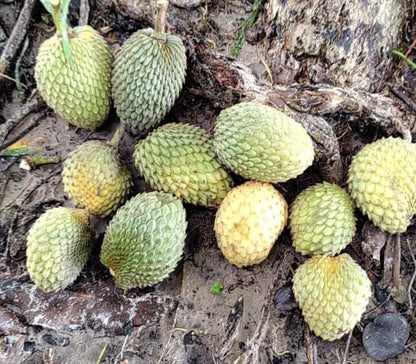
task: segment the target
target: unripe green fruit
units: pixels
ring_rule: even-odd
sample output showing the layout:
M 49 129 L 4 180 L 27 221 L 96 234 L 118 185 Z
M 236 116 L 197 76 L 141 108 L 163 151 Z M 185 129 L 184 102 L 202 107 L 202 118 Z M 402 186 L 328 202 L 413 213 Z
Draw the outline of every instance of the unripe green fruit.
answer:
M 301 309 L 305 320 L 313 332 L 325 340 L 332 341 L 342 337 L 354 328 L 364 312 L 371 296 L 371 283 L 365 271 L 346 253 L 335 257 L 317 256 L 312 257 L 297 269 L 293 278 L 293 290 L 295 298 Z
M 61 207 L 57 207 L 47 211 L 39 217 L 29 231 L 27 238 L 27 260 L 26 264 L 31 278 L 39 289 L 46 291 L 53 291 L 62 290 L 75 281 L 86 263 L 91 249 L 91 242 L 93 237 L 92 232 L 89 227 L 89 214 L 84 210 Z
M 101 262 L 108 268 L 115 279 L 117 286 L 125 290 L 136 287 L 140 288 L 153 285 L 165 279 L 175 268 L 183 253 L 187 226 L 185 210 L 180 200 L 163 192 L 153 192 L 136 195 L 120 208 L 110 222 L 106 230 L 100 256 Z
M 129 133 L 133 135 L 144 135 L 160 123 L 174 104 L 184 84 L 186 71 L 186 55 L 184 46 L 180 38 L 176 36 L 158 32 L 152 29 L 142 29 L 134 33 L 123 45 L 116 55 L 112 78 L 112 93 L 117 114 Z
M 338 253 L 350 243 L 355 233 L 355 220 L 354 211 L 355 207 L 353 202 L 345 190 L 336 185 L 325 182 L 317 184 L 306 189 L 299 194 L 292 205 L 290 215 L 290 226 L 293 243 L 296 251 L 308 255 L 334 255 Z
M 56 34 L 41 44 L 36 60 L 35 75 L 38 89 L 46 102 L 56 113 L 68 121 L 72 125 L 92 131 L 96 130 L 107 118 L 110 106 L 112 54 L 105 40 L 91 26 L 80 26 L 69 30 L 69 44 L 71 52 L 71 61 L 69 62 L 65 57 L 62 45 L 62 39 Z
M 217 207 L 231 188 L 232 179 L 217 160 L 213 147 L 212 140 L 207 132 L 201 128 L 189 124 L 171 123 L 160 127 L 148 135 L 146 139 L 140 141 L 136 146 L 134 156 L 136 166 L 147 183 L 154 189 L 171 193 L 186 202 L 211 207 Z
M 365 146 L 354 156 L 349 169 L 348 187 L 352 197 L 357 205 L 370 219 L 375 225 L 390 233 L 398 233 L 406 231 L 412 217 L 416 211 L 416 146 L 402 139 L 390 137 L 381 139 Z
M 256 102 L 248 102 L 234 105 L 221 111 L 216 122 L 214 132 L 214 146 L 220 161 L 235 173 L 252 180 L 275 183 L 286 181 L 299 175 L 312 164 L 314 157 L 313 143 L 303 126 L 281 112 L 271 107 Z

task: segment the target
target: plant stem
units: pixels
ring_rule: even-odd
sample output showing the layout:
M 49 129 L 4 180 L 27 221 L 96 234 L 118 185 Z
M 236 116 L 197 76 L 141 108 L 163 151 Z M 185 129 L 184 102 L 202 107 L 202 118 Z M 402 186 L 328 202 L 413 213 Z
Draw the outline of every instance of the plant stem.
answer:
M 19 167 L 26 170 L 31 170 L 39 166 L 47 164 L 56 164 L 60 162 L 61 158 L 60 156 L 55 156 L 51 157 L 45 156 L 32 156 L 30 157 L 24 157 L 21 161 Z
M 157 12 L 155 22 L 155 28 L 156 32 L 161 33 L 165 33 L 166 29 L 166 19 L 167 9 L 169 4 L 169 0 L 158 0 L 156 4 Z
M 124 130 L 123 124 L 119 124 L 114 134 L 109 142 L 109 144 L 110 144 L 117 149 L 118 149 L 119 144 Z
M 51 14 L 57 31 L 58 36 L 60 36 L 62 35 L 62 31 L 61 14 L 60 1 L 58 0 L 51 0 L 50 2 L 52 6 L 52 10 Z
M 394 54 L 400 57 L 404 60 L 415 69 L 416 69 L 416 63 L 415 63 L 406 56 L 406 55 L 399 51 L 395 50 L 393 50 L 393 54 Z

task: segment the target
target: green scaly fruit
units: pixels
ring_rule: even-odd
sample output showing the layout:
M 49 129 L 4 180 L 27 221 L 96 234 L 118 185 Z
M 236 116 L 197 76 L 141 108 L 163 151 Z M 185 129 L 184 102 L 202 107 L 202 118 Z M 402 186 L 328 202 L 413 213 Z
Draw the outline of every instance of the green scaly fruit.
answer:
M 66 120 L 72 125 L 92 131 L 96 130 L 106 119 L 110 110 L 111 84 L 112 54 L 105 40 L 91 26 L 79 26 L 69 30 L 69 46 L 71 53 L 70 61 L 65 57 L 61 36 L 57 33 L 41 44 L 36 60 L 35 71 L 35 77 L 39 91 L 49 107 Z
M 171 123 L 160 127 L 151 133 L 136 145 L 134 155 L 135 164 L 140 173 L 151 187 L 156 190 L 160 190 L 173 194 L 184 201 L 193 204 L 197 204 L 209 207 L 217 207 L 231 188 L 232 179 L 219 163 L 214 152 L 212 140 L 206 131 L 196 126 L 178 123 Z
M 299 194 L 292 205 L 290 215 L 290 226 L 293 243 L 296 251 L 306 255 L 336 255 L 350 243 L 355 233 L 355 224 L 356 220 L 354 214 L 355 205 L 350 197 L 345 190 L 336 185 L 325 182 L 317 184 L 306 189 Z
M 352 197 L 357 205 L 369 218 L 379 228 L 390 233 L 400 233 L 406 231 L 412 217 L 416 211 L 416 146 L 399 138 L 388 137 L 378 140 L 365 146 L 354 156 L 349 169 L 348 186 Z
M 163 29 L 152 30 L 151 28 L 136 31 L 123 45 L 115 58 L 112 80 L 112 93 L 117 114 L 129 133 L 133 135 L 144 135 L 160 123 L 175 103 L 184 84 L 186 71 L 186 54 L 184 45 L 179 37 L 165 33 Z
M 175 268 L 183 253 L 187 226 L 185 210 L 180 200 L 166 193 L 156 192 L 139 194 L 129 200 L 126 204 L 119 208 L 107 227 L 105 234 L 100 256 L 101 262 L 108 268 L 115 279 L 117 286 L 125 290 L 136 287 L 140 288 L 153 285 L 165 279 Z
M 89 215 L 87 211 L 78 209 L 60 207 L 56 207 L 49 210 L 41 215 L 30 229 L 27 236 L 27 260 L 26 264 L 30 276 L 38 288 L 44 291 L 53 291 L 62 290 L 75 281 L 85 265 L 87 261 L 92 245 L 93 234 L 89 227 Z
M 248 102 L 234 105 L 221 111 L 217 119 L 214 131 L 214 146 L 220 161 L 235 173 L 252 180 L 275 183 L 286 181 L 297 176 L 313 163 L 314 155 L 313 143 L 303 126 L 281 112 L 271 107 L 256 102 Z
M 325 340 L 332 341 L 342 337 L 354 328 L 364 312 L 372 294 L 370 281 L 365 271 L 346 253 L 335 257 L 317 256 L 312 257 L 297 269 L 293 278 L 293 290 L 295 298 L 301 309 L 305 320 L 314 333 Z
M 284 198 L 271 184 L 249 181 L 231 190 L 223 200 L 217 212 L 214 227 L 218 245 L 226 259 L 231 263 L 239 267 L 247 266 L 257 264 L 265 260 L 279 235 L 282 231 L 286 224 L 288 215 L 288 207 Z
M 109 215 L 119 207 L 125 200 L 130 191 L 132 184 L 132 179 L 129 171 L 120 156 L 115 145 L 97 140 L 93 140 L 80 145 L 71 152 L 64 163 L 62 175 L 65 191 L 77 206 L 84 208 L 91 214 L 104 217 Z

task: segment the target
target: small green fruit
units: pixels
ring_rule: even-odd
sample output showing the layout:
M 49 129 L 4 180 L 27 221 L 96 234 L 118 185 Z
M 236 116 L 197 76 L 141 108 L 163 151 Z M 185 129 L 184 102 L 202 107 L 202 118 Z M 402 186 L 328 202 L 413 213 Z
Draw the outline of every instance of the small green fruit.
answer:
M 355 207 L 347 192 L 340 187 L 336 185 L 324 182 L 317 184 L 306 189 L 299 194 L 292 205 L 290 215 L 290 226 L 293 243 L 296 251 L 306 255 L 334 255 L 338 253 L 350 243 L 355 233 L 355 220 L 354 211 Z
M 62 290 L 75 281 L 86 263 L 91 249 L 92 233 L 89 227 L 89 214 L 84 210 L 61 207 L 56 207 L 47 211 L 39 217 L 29 231 L 27 238 L 27 268 L 31 278 L 39 289 L 46 291 L 53 291 Z
M 305 320 L 313 332 L 325 340 L 332 341 L 341 337 L 351 331 L 364 313 L 372 293 L 371 288 L 371 283 L 365 271 L 347 254 L 342 254 L 336 257 L 315 256 L 298 267 L 293 278 L 293 290 L 295 298 L 301 309 Z

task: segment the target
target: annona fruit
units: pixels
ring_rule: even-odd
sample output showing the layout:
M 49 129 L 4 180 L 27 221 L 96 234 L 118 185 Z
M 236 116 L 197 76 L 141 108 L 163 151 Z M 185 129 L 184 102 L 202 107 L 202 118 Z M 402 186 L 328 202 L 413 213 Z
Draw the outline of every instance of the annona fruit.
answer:
M 175 268 L 183 253 L 187 226 L 185 210 L 180 200 L 166 193 L 154 191 L 137 195 L 131 199 L 124 205 L 119 208 L 106 229 L 100 256 L 101 262 L 108 268 L 115 279 L 117 286 L 125 290 L 136 287 L 144 287 L 156 284 L 166 278 Z
M 62 175 L 65 190 L 76 205 L 85 208 L 89 213 L 103 217 L 108 215 L 117 209 L 120 204 L 124 202 L 130 191 L 132 181 L 130 173 L 119 155 L 116 147 L 109 143 L 96 140 L 92 140 L 84 143 L 75 148 L 68 156 L 64 163 Z
M 39 217 L 29 231 L 27 237 L 27 268 L 31 278 L 39 289 L 46 291 L 54 291 L 64 289 L 76 279 L 85 265 L 92 246 L 91 244 L 93 236 L 89 226 L 89 215 L 87 211 L 79 209 L 60 207 L 49 209 Z
M 231 188 L 232 181 L 230 177 L 217 160 L 213 147 L 212 140 L 206 131 L 196 126 L 178 123 L 171 123 L 160 127 L 151 133 L 136 145 L 134 155 L 135 164 L 141 174 L 153 189 L 160 190 L 173 194 L 186 202 L 211 207 L 217 207 Z
M 415 145 L 399 138 L 388 137 L 378 140 L 365 146 L 354 156 L 349 169 L 348 185 L 350 193 L 357 205 L 370 219 L 377 226 L 390 233 L 398 233 L 406 231 L 412 216 L 416 210 L 416 149 Z
M 73 125 L 92 131 L 99 127 L 106 119 L 110 110 L 112 54 L 105 40 L 91 26 L 80 26 L 69 30 L 69 45 L 71 52 L 71 61 L 68 61 L 64 53 L 61 36 L 56 34 L 41 44 L 36 60 L 35 71 L 35 77 L 39 91 L 46 102 L 54 111 Z
M 346 253 L 335 257 L 319 256 L 314 256 L 297 268 L 293 280 L 293 290 L 295 298 L 301 309 L 306 322 L 314 333 L 325 340 L 332 341 L 341 337 L 352 330 L 363 314 L 371 296 L 371 283 L 365 271 Z
M 112 79 L 112 93 L 117 114 L 125 125 L 128 132 L 134 135 L 143 135 L 159 124 L 172 107 L 184 84 L 186 71 L 186 57 L 185 48 L 180 37 L 165 33 L 163 29 L 154 29 L 143 29 L 136 32 L 126 41 L 116 55 L 115 60 Z
M 286 224 L 288 215 L 288 207 L 286 202 L 282 195 L 271 185 L 267 183 L 249 181 L 231 190 L 223 200 L 217 212 L 214 227 L 218 245 L 224 255 L 229 262 L 239 267 L 247 266 L 257 264 L 266 259 L 276 240 L 282 231 Z
M 217 119 L 214 131 L 214 146 L 220 161 L 235 173 L 249 179 L 273 183 L 286 181 L 297 176 L 313 163 L 314 155 L 313 143 L 303 126 L 281 112 L 271 107 L 255 102 L 238 103 L 221 111 Z
M 334 255 L 338 253 L 350 243 L 355 233 L 355 228 L 354 203 L 346 191 L 337 185 L 324 182 L 312 186 L 299 193 L 291 207 L 290 216 L 290 226 L 293 243 L 296 251 L 308 255 Z

